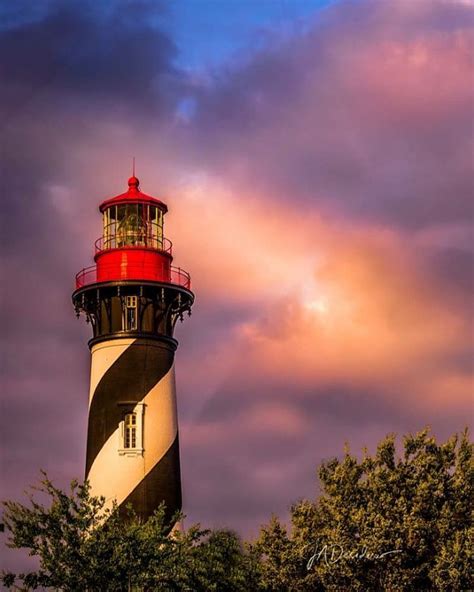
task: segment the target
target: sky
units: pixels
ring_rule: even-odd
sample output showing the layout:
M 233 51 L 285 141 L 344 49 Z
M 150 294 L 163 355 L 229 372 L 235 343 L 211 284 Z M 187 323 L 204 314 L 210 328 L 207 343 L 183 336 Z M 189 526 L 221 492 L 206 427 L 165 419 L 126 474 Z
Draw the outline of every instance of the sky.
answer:
M 184 507 L 188 524 L 198 521 L 209 527 L 227 526 L 251 537 L 273 512 L 285 519 L 291 502 L 318 495 L 316 468 L 321 461 L 342 454 L 346 441 L 354 452 L 371 449 L 388 433 L 407 434 L 429 425 L 440 440 L 472 423 L 473 275 L 473 3 L 469 0 L 183 1 L 45 2 L 23 1 L 3 4 L 0 54 L 9 56 L 2 67 L 1 113 L 3 146 L 2 233 L 3 296 L 2 301 L 1 498 L 22 499 L 23 490 L 38 480 L 41 467 L 60 486 L 84 474 L 89 370 L 89 326 L 75 317 L 70 298 L 75 273 L 92 263 L 93 243 L 101 231 L 98 203 L 125 190 L 134 155 L 142 189 L 168 203 L 165 231 L 174 243 L 175 263 L 190 271 L 196 298 L 192 317 L 178 328 L 177 378 Z

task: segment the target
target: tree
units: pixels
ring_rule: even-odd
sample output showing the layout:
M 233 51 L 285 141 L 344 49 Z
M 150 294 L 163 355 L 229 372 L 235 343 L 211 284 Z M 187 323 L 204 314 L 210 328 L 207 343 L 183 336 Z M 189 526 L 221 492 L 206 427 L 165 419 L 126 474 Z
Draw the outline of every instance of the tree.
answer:
M 457 591 L 474 589 L 472 551 L 474 547 L 473 504 L 474 496 L 474 448 L 465 432 L 441 445 L 426 431 L 405 437 L 402 454 L 397 455 L 394 435 L 384 438 L 373 457 L 366 452 L 360 460 L 348 450 L 341 459 L 333 458 L 321 464 L 319 472 L 322 493 L 315 501 L 303 500 L 292 506 L 290 529 L 274 516 L 261 530 L 257 540 L 244 546 L 236 534 L 227 530 L 205 531 L 198 525 L 170 534 L 171 523 L 166 522 L 163 505 L 145 522 L 140 522 L 131 509 L 125 521 L 116 508 L 105 510 L 104 499 L 91 496 L 88 484 L 72 483 L 68 494 L 56 488 L 45 475 L 38 490 L 50 500 L 46 505 L 36 501 L 33 493 L 27 506 L 13 501 L 5 503 L 4 523 L 10 532 L 9 545 L 14 548 L 25 548 L 39 558 L 39 569 L 29 574 L 3 574 L 4 586 L 28 591 L 39 587 L 65 591 L 117 591 L 248 592 L 391 591 Z
M 322 464 L 318 472 L 323 494 L 314 502 L 303 500 L 291 508 L 291 535 L 274 518 L 269 526 L 263 528 L 258 539 L 252 546 L 252 553 L 260 563 L 259 588 L 271 592 L 334 590 L 412 591 L 428 590 L 453 591 L 474 589 L 472 554 L 474 529 L 472 518 L 474 494 L 473 448 L 466 431 L 459 437 L 455 435 L 442 445 L 425 430 L 415 435 L 405 437 L 403 454 L 397 458 L 394 435 L 390 435 L 380 443 L 374 457 L 365 453 L 361 461 L 347 450 L 342 460 L 332 459 Z
M 105 499 L 91 496 L 88 483 L 80 484 L 73 480 L 69 494 L 56 488 L 44 473 L 41 483 L 29 497 L 29 505 L 5 501 L 4 523 L 10 532 L 9 546 L 13 548 L 27 548 L 30 554 L 39 558 L 39 567 L 35 572 L 21 574 L 3 573 L 3 583 L 8 589 L 29 590 L 40 587 L 70 592 L 84 591 L 91 592 L 141 590 L 205 592 L 211 591 L 247 591 L 248 582 L 252 581 L 248 559 L 236 534 L 228 531 L 208 531 L 196 524 L 184 532 L 176 531 L 170 536 L 171 523 L 165 522 L 165 507 L 161 507 L 145 522 L 141 522 L 130 508 L 126 521 L 116 508 L 104 509 Z M 34 496 L 40 492 L 50 501 L 45 505 L 37 501 Z M 172 524 L 181 517 L 175 515 Z

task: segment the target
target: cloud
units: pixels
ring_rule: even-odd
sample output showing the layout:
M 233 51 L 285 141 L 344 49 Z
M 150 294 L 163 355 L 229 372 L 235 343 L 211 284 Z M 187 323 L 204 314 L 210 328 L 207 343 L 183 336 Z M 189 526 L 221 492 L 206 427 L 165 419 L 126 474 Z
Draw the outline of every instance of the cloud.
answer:
M 186 499 L 191 515 L 218 525 L 222 519 L 217 507 L 226 506 L 228 520 L 252 533 L 256 522 L 264 520 L 269 508 L 282 513 L 289 499 L 314 494 L 314 468 L 316 461 L 341 451 L 341 443 L 348 439 L 356 450 L 371 445 L 388 431 L 414 431 L 430 422 L 441 438 L 464 425 L 471 405 L 472 381 L 472 315 L 469 303 L 469 251 L 439 245 L 462 237 L 463 233 L 421 233 L 356 222 L 288 208 L 277 200 L 270 202 L 267 195 L 247 194 L 247 201 L 221 190 L 214 180 L 198 192 L 194 187 L 177 195 L 182 206 L 172 217 L 173 233 L 186 264 L 193 271 L 194 285 L 198 297 L 193 318 L 183 330 L 178 360 L 179 387 L 187 406 L 181 412 L 185 486 L 192 490 L 197 480 L 207 494 Z M 237 500 L 229 483 L 238 483 L 239 492 L 249 487 L 259 500 Z M 200 232 L 192 232 L 198 219 Z
M 473 100 L 470 30 L 472 23 L 472 7 L 463 3 L 441 2 L 369 2 L 338 2 L 335 7 L 317 15 L 311 28 L 296 38 L 278 40 L 243 63 L 238 63 L 195 89 L 196 112 L 194 125 L 188 126 L 189 134 L 205 139 L 198 153 L 191 153 L 198 166 L 204 166 L 227 180 L 232 179 L 243 195 L 256 189 L 294 207 L 314 207 L 340 215 L 416 229 L 427 224 L 463 220 L 471 214 L 472 176 L 472 143 L 471 108 Z
M 74 273 L 91 262 L 91 248 L 101 229 L 97 203 L 123 190 L 131 156 L 136 155 L 144 191 L 161 196 L 170 205 L 166 231 L 174 243 L 176 263 L 191 271 L 197 297 L 192 318 L 179 328 L 177 363 L 185 507 L 191 518 L 251 531 L 273 511 L 282 513 L 296 497 L 315 494 L 314 468 L 321 459 L 339 453 L 346 439 L 356 448 L 371 446 L 387 432 L 415 430 L 431 422 L 440 438 L 463 426 L 469 416 L 472 381 L 472 232 L 470 151 L 472 91 L 468 39 L 473 9 L 467 2 L 362 2 L 340 2 L 315 16 L 300 35 L 268 38 L 264 48 L 197 79 L 174 68 L 175 45 L 158 24 L 164 5 L 145 2 L 139 18 L 131 17 L 133 4 L 117 3 L 109 8 L 53 3 L 31 21 L 17 20 L 0 36 L 0 48 L 11 48 L 1 109 L 6 115 L 4 270 L 6 281 L 3 313 L 5 363 L 3 410 L 5 497 L 18 496 L 42 466 L 62 482 L 83 474 L 88 370 L 88 327 L 75 319 L 69 299 Z M 183 118 L 179 108 L 187 99 L 193 106 Z
M 175 85 L 179 78 L 173 63 L 177 50 L 170 38 L 152 24 L 156 15 L 162 15 L 165 9 L 162 2 L 142 2 L 143 7 L 131 2 L 111 2 L 107 8 L 98 6 L 91 2 L 72 2 L 68 3 L 52 2 L 43 19 L 17 23 L 3 30 L 0 40 L 0 49 L 13 57 L 4 64 L 3 75 L 8 83 L 7 89 L 12 97 L 28 101 L 35 98 L 38 93 L 52 101 L 57 100 L 59 94 L 64 101 L 78 102 L 83 99 L 95 102 L 94 110 L 103 99 L 110 107 L 117 108 L 117 104 L 142 105 L 151 109 L 176 91 Z

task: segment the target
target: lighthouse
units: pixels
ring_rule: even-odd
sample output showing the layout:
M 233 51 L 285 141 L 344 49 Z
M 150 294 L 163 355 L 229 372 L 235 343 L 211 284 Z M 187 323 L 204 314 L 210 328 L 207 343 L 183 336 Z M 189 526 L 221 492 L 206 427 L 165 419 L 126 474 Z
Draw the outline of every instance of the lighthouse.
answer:
M 94 265 L 83 269 L 76 276 L 72 298 L 77 316 L 83 313 L 93 329 L 90 343 L 91 363 L 86 463 L 86 475 L 93 495 L 104 496 L 108 507 L 115 501 L 123 512 L 130 503 L 140 518 L 147 519 L 164 501 L 168 519 L 181 508 L 181 487 L 174 358 L 178 343 L 173 335 L 177 321 L 190 314 L 194 299 L 189 273 L 173 265 L 172 243 L 164 236 L 164 218 L 168 209 L 164 202 L 141 191 L 138 178 L 131 176 L 126 192 L 103 202 L 99 207 L 103 220 L 103 234 L 95 243 Z

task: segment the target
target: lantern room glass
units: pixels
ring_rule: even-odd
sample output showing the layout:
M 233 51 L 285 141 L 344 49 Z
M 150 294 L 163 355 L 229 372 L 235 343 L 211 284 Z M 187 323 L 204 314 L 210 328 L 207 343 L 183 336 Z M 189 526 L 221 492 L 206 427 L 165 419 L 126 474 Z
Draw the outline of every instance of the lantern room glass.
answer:
M 163 213 L 160 208 L 147 204 L 136 203 L 134 204 L 123 204 L 111 206 L 104 211 L 103 216 L 103 222 L 104 226 L 103 235 L 103 245 L 104 249 L 129 247 L 144 247 L 158 249 L 163 249 Z

